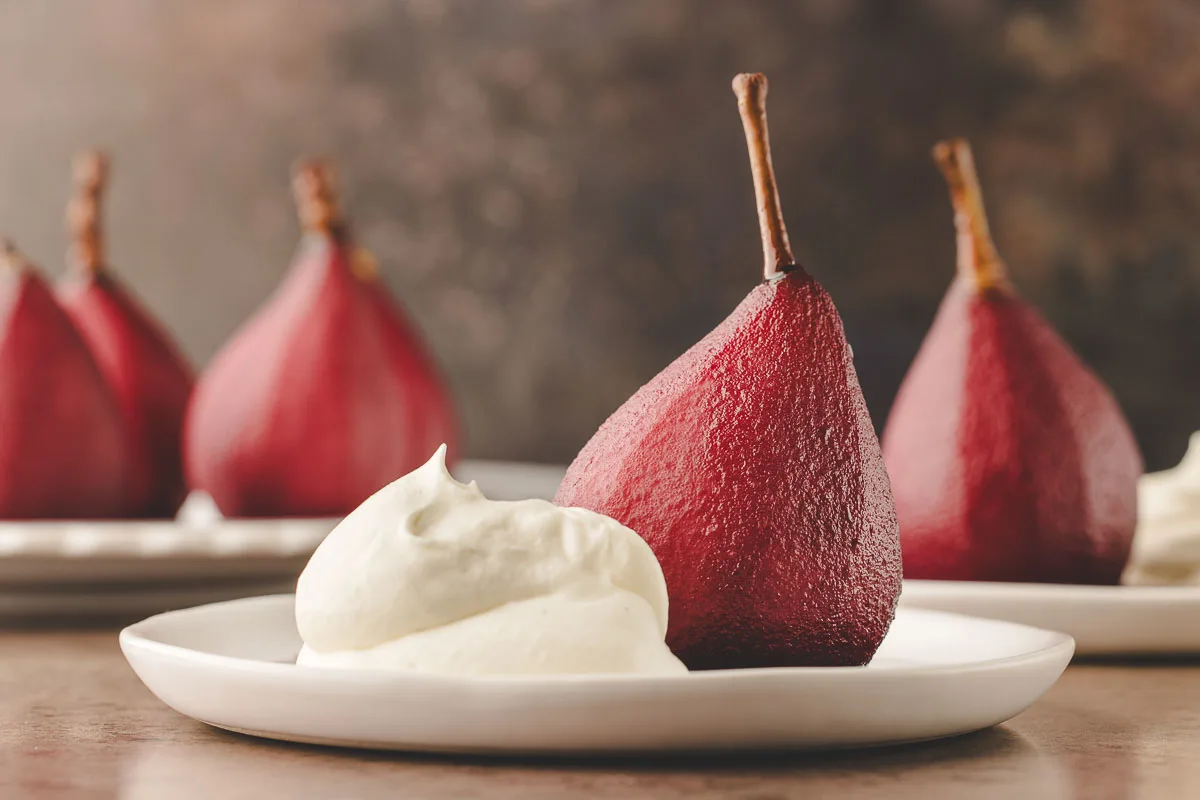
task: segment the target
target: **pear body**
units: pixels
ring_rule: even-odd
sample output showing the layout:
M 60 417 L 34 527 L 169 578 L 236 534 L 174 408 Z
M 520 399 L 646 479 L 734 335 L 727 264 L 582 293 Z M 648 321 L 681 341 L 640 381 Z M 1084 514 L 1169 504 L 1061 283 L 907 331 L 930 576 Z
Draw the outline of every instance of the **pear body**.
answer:
M 55 299 L 48 285 L 31 270 L 11 270 L 0 277 L 0 517 L 10 519 L 55 518 L 105 518 L 121 516 L 126 510 L 128 458 L 119 408 L 83 339 Z
M 193 384 L 193 371 L 164 330 L 107 271 L 69 276 L 58 287 L 58 299 L 86 341 L 119 406 L 128 442 L 130 461 L 127 514 L 136 517 L 174 517 L 186 495 L 181 456 L 181 437 L 183 418 Z
M 891 623 L 902 584 L 897 524 L 889 483 L 838 314 L 829 296 L 811 277 L 799 270 L 757 287 L 725 321 L 631 397 L 602 426 L 571 465 L 554 501 L 561 505 L 584 507 L 613 517 L 645 537 L 662 565 L 670 597 L 668 644 L 690 669 L 865 664 L 870 660 Z
M 1136 520 L 1136 485 L 1144 466 L 1134 437 L 1114 397 L 1032 306 L 1007 289 L 976 289 L 961 276 L 953 283 L 895 401 L 884 432 L 883 449 L 891 477 L 901 529 L 905 574 L 908 578 L 1092 584 L 1116 584 L 1128 557 Z
M 285 281 L 268 302 L 215 357 L 197 384 L 185 421 L 185 468 L 191 485 L 210 493 L 223 513 L 230 516 L 338 516 L 347 514 L 378 489 L 428 460 L 417 411 L 428 406 L 426 382 L 396 359 L 397 332 L 382 315 L 384 305 L 372 286 L 352 273 L 353 251 L 323 235 L 308 236 Z
M 394 302 L 381 280 L 369 280 L 365 284 L 380 325 L 393 371 L 403 377 L 407 387 L 414 449 L 419 455 L 420 464 L 424 464 L 443 443 L 447 446 L 446 463 L 453 464 L 457 461 L 461 444 L 456 413 L 441 376 L 421 337 L 401 306 Z

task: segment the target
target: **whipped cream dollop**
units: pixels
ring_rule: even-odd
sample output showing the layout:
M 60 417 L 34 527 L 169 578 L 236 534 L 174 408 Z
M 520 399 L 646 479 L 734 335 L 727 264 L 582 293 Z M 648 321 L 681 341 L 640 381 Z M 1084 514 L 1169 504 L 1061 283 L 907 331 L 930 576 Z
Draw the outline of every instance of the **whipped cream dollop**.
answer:
M 1200 583 L 1200 432 L 1191 434 L 1187 451 L 1179 465 L 1170 469 L 1141 476 L 1138 487 L 1138 524 L 1129 564 L 1123 582 L 1134 584 L 1173 584 Z
M 319 546 L 297 582 L 296 619 L 304 645 L 297 661 L 300 665 L 418 671 L 452 674 L 681 673 L 687 670 L 665 645 L 668 601 L 664 575 L 650 547 L 633 531 L 603 515 L 579 508 L 561 508 L 543 500 L 491 501 L 475 485 L 458 483 L 446 469 L 444 445 L 426 465 L 381 489 L 345 518 Z

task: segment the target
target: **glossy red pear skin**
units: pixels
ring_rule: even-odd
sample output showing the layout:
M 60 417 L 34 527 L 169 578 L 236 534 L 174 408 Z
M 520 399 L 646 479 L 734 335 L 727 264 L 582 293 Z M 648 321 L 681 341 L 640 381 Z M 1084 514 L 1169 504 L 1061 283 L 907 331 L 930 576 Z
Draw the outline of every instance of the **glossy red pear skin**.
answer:
M 186 495 L 181 456 L 181 435 L 183 419 L 193 383 L 193 371 L 165 332 L 111 274 L 104 272 L 75 275 L 63 281 L 58 290 L 59 300 L 86 341 L 119 405 L 129 441 L 130 462 L 127 515 L 138 517 L 174 517 Z
M 1136 485 L 1144 465 L 1127 421 L 1109 392 L 1033 308 L 1010 292 L 991 288 L 978 293 L 961 277 L 951 287 L 894 404 L 882 439 L 901 526 L 905 575 L 910 578 L 1092 584 L 1116 584 L 1129 554 L 1136 521 Z
M 350 512 L 378 488 L 421 465 L 428 458 L 420 430 L 414 430 L 415 409 L 427 407 L 425 377 L 397 368 L 395 330 L 381 320 L 380 301 L 368 284 L 351 274 L 349 251 L 319 236 L 310 237 L 284 283 L 272 298 L 217 355 L 199 381 L 185 423 L 185 467 L 192 485 L 210 493 L 223 513 L 232 516 L 339 516 Z
M 669 646 L 691 669 L 823 665 L 867 664 L 890 626 L 902 583 L 897 525 L 888 479 L 837 312 L 825 290 L 800 270 L 753 290 L 729 318 L 642 388 L 607 420 L 572 464 L 555 500 L 559 505 L 584 507 L 613 517 L 645 537 L 663 566 L 670 597 Z
M 118 407 L 81 336 L 55 300 L 49 287 L 32 271 L 13 271 L 0 277 L 0 517 L 8 519 L 51 518 L 105 518 L 121 516 L 126 508 L 127 454 Z

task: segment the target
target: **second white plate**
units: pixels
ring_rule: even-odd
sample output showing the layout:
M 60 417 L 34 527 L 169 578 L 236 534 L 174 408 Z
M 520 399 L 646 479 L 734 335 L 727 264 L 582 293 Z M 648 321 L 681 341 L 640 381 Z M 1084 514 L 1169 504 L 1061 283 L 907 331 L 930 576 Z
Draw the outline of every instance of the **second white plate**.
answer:
M 1066 635 L 1012 624 L 902 608 L 873 663 L 867 667 L 724 670 L 667 676 L 458 677 L 408 673 L 321 669 L 292 664 L 301 644 L 294 622 L 293 596 L 285 595 L 232 601 L 159 615 L 123 630 L 119 641 L 128 660 L 148 688 L 175 710 L 211 725 L 267 738 L 323 744 L 413 751 L 524 754 L 599 754 L 677 751 L 818 748 L 891 744 L 952 736 L 999 724 L 1026 709 L 1056 681 L 1071 658 L 1074 643 Z
M 939 610 L 1010 621 L 1066 633 L 1074 637 L 1079 655 L 1137 656 L 1142 655 L 1200 654 L 1200 586 L 1163 587 L 1153 586 L 1097 586 L 906 580 L 900 602 L 902 607 Z

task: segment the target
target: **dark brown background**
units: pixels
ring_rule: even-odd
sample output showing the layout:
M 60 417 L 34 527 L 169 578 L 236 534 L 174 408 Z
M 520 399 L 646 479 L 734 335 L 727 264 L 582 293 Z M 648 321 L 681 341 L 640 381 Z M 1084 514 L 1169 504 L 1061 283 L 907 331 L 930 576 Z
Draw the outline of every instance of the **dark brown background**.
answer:
M 772 80 L 770 111 L 785 208 L 798 255 L 830 290 L 843 312 L 868 400 L 879 423 L 953 273 L 950 207 L 927 150 L 937 137 L 966 133 L 975 143 L 999 245 L 1019 284 L 1113 388 L 1130 415 L 1152 468 L 1176 460 L 1200 416 L 1200 12 L 1189 0 L 1005 3 L 980 0 L 757 2 L 662 0 L 412 0 L 408 2 L 205 1 L 0 2 L 0 226 L 55 273 L 65 246 L 61 220 L 71 153 L 94 142 L 111 148 L 117 161 L 109 215 L 112 261 L 201 363 L 269 293 L 285 269 L 298 233 L 287 188 L 288 165 L 296 155 L 325 151 L 342 162 L 347 203 L 363 238 L 439 353 L 467 416 L 471 455 L 566 461 L 624 397 L 720 320 L 758 279 L 760 258 L 749 173 L 729 79 L 738 70 L 765 70 Z

